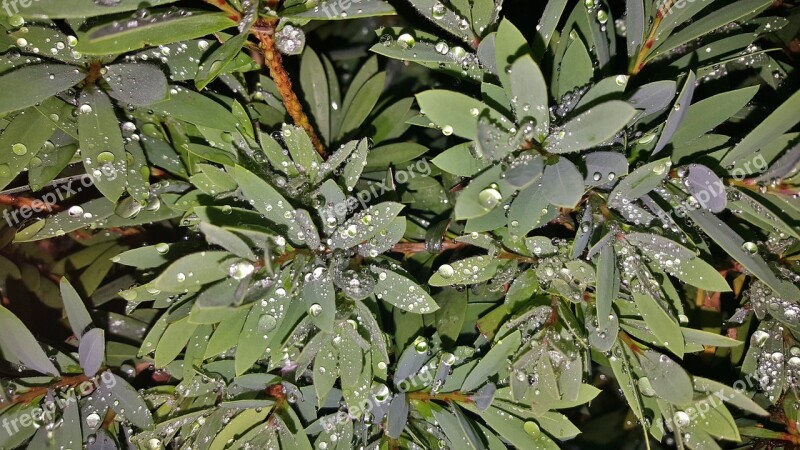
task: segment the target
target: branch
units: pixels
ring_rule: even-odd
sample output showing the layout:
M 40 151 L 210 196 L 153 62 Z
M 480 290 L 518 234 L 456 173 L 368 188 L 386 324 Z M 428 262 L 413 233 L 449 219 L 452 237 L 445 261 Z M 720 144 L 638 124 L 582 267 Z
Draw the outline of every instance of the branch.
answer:
M 226 0 L 203 0 L 205 2 L 218 8 L 222 11 L 228 14 L 228 17 L 235 22 L 240 22 L 242 18 L 241 13 L 228 4 Z
M 646 59 L 650 54 L 655 44 L 657 37 L 659 27 L 665 16 L 671 8 L 675 0 L 666 0 L 663 7 L 659 7 L 658 11 L 649 35 L 645 41 L 630 72 L 631 75 L 636 75 L 643 69 L 646 64 Z
M 265 58 L 264 64 L 269 68 L 270 74 L 282 96 L 284 105 L 295 123 L 306 131 L 318 153 L 323 159 L 327 159 L 327 154 L 324 146 L 316 133 L 307 116 L 303 111 L 302 105 L 292 87 L 291 79 L 283 66 L 281 53 L 276 49 L 273 37 L 276 20 L 266 21 L 260 18 L 253 31 L 258 39 Z
M 52 385 L 31 387 L 27 392 L 17 395 L 7 402 L 0 401 L 0 407 L 5 407 L 16 404 L 27 404 L 33 401 L 37 398 L 46 394 L 49 390 L 53 390 L 74 387 L 90 380 L 91 378 L 83 374 L 79 375 L 71 376 L 61 378 Z

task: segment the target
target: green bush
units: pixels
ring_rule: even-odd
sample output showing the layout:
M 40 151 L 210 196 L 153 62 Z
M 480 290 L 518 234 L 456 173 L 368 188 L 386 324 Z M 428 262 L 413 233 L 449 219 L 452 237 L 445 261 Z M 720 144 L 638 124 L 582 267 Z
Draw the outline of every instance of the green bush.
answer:
M 552 0 L 545 2 L 486 0 L 3 0 L 0 9 L 0 255 L 1 449 L 395 449 L 792 448 L 800 444 L 800 264 L 800 100 L 796 71 L 800 11 L 791 1 L 753 0 Z

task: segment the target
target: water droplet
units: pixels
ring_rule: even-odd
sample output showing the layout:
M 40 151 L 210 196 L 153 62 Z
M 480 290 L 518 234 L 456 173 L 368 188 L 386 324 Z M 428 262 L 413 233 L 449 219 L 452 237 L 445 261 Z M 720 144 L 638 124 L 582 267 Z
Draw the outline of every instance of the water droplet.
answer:
M 432 17 L 437 20 L 440 20 L 444 18 L 446 14 L 447 10 L 444 4 L 438 2 L 433 5 L 431 10 L 432 12 Z
M 499 204 L 502 200 L 502 196 L 499 191 L 493 188 L 488 188 L 483 190 L 479 193 L 478 200 L 479 204 L 483 207 L 487 209 L 492 209 Z
M 744 242 L 742 245 L 742 249 L 746 251 L 747 253 L 752 254 L 753 254 L 757 253 L 758 249 L 758 248 L 757 244 L 747 241 L 749 242 Z
M 415 39 L 412 35 L 407 33 L 403 33 L 398 37 L 397 41 L 401 48 L 406 49 L 410 49 L 414 47 L 415 43 Z
M 314 303 L 316 304 L 312 304 L 309 308 L 309 314 L 315 317 L 319 316 L 322 312 L 323 309 L 321 305 Z
M 255 269 L 254 265 L 248 261 L 241 261 L 234 264 L 229 268 L 229 275 L 237 280 L 241 280 L 253 273 Z
M 453 134 L 454 130 L 452 126 L 448 125 L 447 125 L 442 128 L 442 132 L 445 136 L 449 136 Z
M 681 428 L 685 427 L 689 425 L 691 420 L 690 416 L 684 411 L 679 411 L 675 413 L 674 422 L 677 427 Z
M 115 155 L 112 153 L 108 151 L 104 151 L 97 155 L 97 161 L 102 164 L 110 164 L 114 162 L 115 160 Z
M 531 436 L 535 437 L 539 435 L 540 431 L 539 425 L 532 421 L 527 421 L 523 424 L 523 428 L 526 433 Z
M 83 215 L 84 211 L 82 207 L 76 205 L 69 208 L 68 213 L 69 216 L 75 218 L 79 217 Z
M 101 421 L 101 417 L 96 413 L 94 412 L 86 416 L 86 423 L 88 427 L 92 430 L 96 430 L 99 425 Z
M 454 268 L 450 265 L 448 264 L 443 264 L 443 265 L 439 267 L 438 272 L 443 278 L 451 278 L 454 276 L 455 272 Z
M 17 143 L 12 145 L 12 152 L 16 155 L 21 156 L 26 154 L 28 150 L 26 145 L 21 143 Z
M 17 28 L 22 27 L 25 23 L 25 21 L 23 17 L 19 15 L 14 15 L 9 17 L 8 22 L 12 27 Z

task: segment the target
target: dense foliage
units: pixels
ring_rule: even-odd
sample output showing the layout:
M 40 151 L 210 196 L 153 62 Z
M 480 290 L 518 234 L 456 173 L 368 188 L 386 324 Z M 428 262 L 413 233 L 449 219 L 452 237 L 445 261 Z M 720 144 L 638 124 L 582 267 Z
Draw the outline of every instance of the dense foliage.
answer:
M 800 128 L 797 64 L 800 11 L 790 0 L 547 0 L 282 0 L 2 0 L 0 7 L 0 313 L 0 449 L 333 449 L 784 448 L 800 445 Z

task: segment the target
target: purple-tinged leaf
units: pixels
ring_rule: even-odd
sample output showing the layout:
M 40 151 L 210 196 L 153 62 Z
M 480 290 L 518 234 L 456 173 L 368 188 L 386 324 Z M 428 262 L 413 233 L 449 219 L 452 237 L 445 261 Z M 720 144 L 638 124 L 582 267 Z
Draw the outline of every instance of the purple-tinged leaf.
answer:
M 628 174 L 629 164 L 624 154 L 615 152 L 600 151 L 586 154 L 584 158 L 587 171 L 585 182 L 586 186 L 600 186 L 611 182 L 615 182 L 618 178 Z
M 104 331 L 99 328 L 94 328 L 84 334 L 79 346 L 79 362 L 85 373 L 88 377 L 92 377 L 96 375 L 105 360 L 105 342 Z
M 691 164 L 688 168 L 688 173 L 683 181 L 689 192 L 702 207 L 712 212 L 717 213 L 723 211 L 726 207 L 727 203 L 727 199 L 725 187 L 722 181 L 715 173 L 705 166 L 698 164 Z
M 688 111 L 689 106 L 692 100 L 696 84 L 696 76 L 694 72 L 690 71 L 683 88 L 668 117 L 658 142 L 652 153 L 654 155 L 660 152 L 671 141 L 673 136 L 683 121 Z

